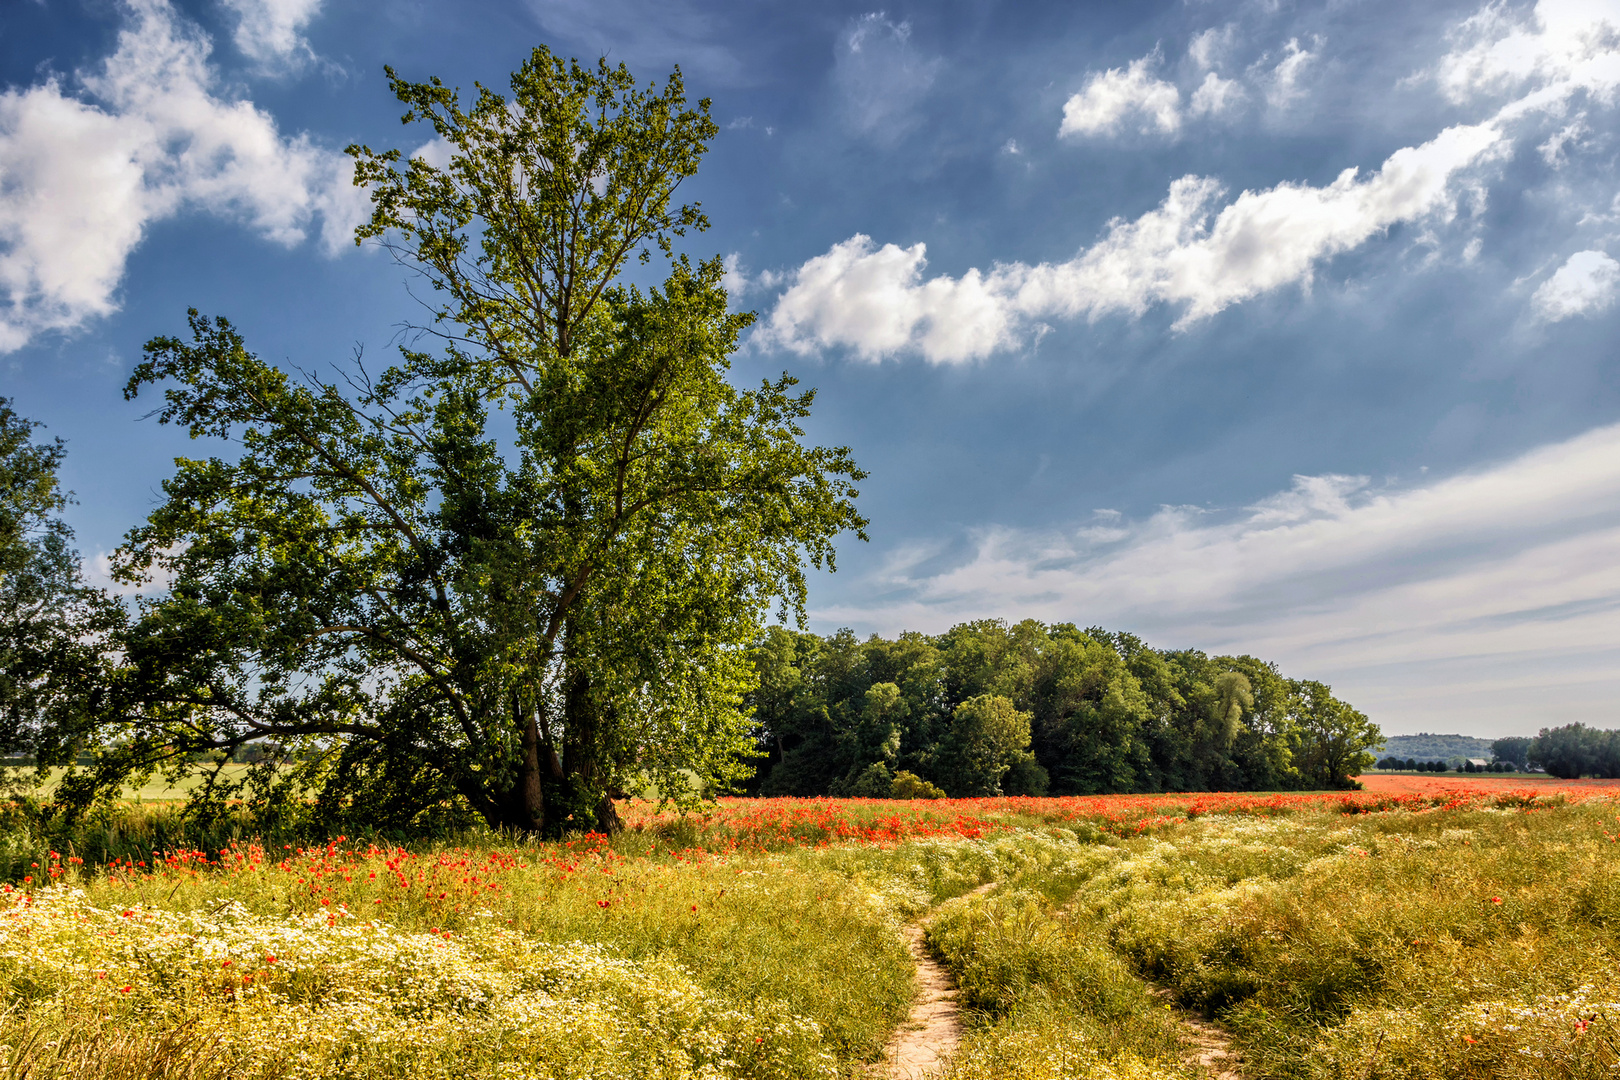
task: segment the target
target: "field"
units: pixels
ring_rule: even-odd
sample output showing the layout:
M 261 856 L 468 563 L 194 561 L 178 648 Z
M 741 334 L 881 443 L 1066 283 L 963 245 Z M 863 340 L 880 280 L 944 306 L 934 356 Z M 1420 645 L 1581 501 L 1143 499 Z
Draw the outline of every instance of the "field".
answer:
M 154 774 L 142 784 L 127 786 L 120 792 L 120 797 L 131 802 L 159 802 L 184 800 L 202 781 L 194 774 L 173 782 L 159 774 Z M 53 792 L 66 770 L 62 768 L 49 769 L 42 782 L 34 783 L 33 769 L 20 769 L 13 767 L 11 771 L 19 782 L 34 794 L 48 795 Z M 229 762 L 221 767 L 222 779 L 237 780 L 250 766 Z
M 8 1077 L 335 1077 L 760 1078 L 873 1076 L 914 995 L 913 965 L 898 930 L 920 924 L 930 951 L 958 982 L 965 1037 L 943 1072 L 951 1080 L 1210 1076 L 1196 1058 L 1201 1031 L 1229 1041 L 1242 1077 L 1612 1077 L 1620 1062 L 1620 805 L 1611 786 L 1459 776 L 1391 790 L 1387 776 L 1363 792 L 936 801 L 730 800 L 686 818 L 632 803 L 624 834 L 537 846 L 488 834 L 408 847 L 336 836 L 323 844 L 216 834 L 204 850 L 163 842 L 184 832 L 171 807 L 131 807 L 53 838 L 15 812 L 0 837 L 0 974 L 10 1006 L 0 1021 Z
M 1610 792 L 1620 795 L 1620 779 L 1561 779 L 1542 774 L 1428 774 L 1391 772 L 1366 774 L 1361 778 L 1364 788 L 1370 791 L 1399 794 L 1450 791 L 1524 791 L 1577 793 Z

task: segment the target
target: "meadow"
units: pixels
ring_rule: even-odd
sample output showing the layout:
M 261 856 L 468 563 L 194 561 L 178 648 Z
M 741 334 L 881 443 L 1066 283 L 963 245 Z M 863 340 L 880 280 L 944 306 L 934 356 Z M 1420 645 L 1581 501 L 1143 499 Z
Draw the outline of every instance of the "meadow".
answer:
M 1612 786 L 1458 781 L 1390 791 L 952 800 L 727 800 L 685 817 L 634 802 L 623 833 L 541 845 L 483 833 L 423 844 L 335 836 L 322 843 L 254 836 L 247 822 L 225 823 L 192 847 L 174 806 L 126 806 L 57 834 L 14 809 L 0 837 L 0 971 L 9 1005 L 0 1022 L 7 1077 L 264 1077 L 827 1078 L 881 1075 L 882 1049 L 911 1006 L 914 971 L 898 929 L 912 922 L 958 983 L 967 1036 L 945 1071 L 950 1080 L 1199 1077 L 1187 1017 L 1208 1017 L 1229 1035 L 1244 1077 L 1609 1077 L 1620 1064 L 1620 808 Z

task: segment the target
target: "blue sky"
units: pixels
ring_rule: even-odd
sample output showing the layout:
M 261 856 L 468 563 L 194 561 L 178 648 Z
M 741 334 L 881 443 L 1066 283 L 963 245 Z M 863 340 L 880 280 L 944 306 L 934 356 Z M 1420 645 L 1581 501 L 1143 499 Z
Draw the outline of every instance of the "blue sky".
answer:
M 936 631 L 969 617 L 1031 618 L 1130 629 L 1156 645 L 1254 653 L 1332 685 L 1391 732 L 1457 731 L 1494 737 L 1577 720 L 1613 727 L 1620 690 L 1620 183 L 1620 3 L 1219 3 L 704 4 L 693 0 L 468 0 L 362 4 L 336 0 L 17 0 L 0 8 L 0 391 L 69 442 L 74 523 L 91 569 L 153 505 L 175 454 L 205 454 L 119 394 L 145 339 L 182 330 L 187 306 L 232 318 L 263 357 L 311 367 L 386 355 L 412 307 L 395 264 L 348 239 L 365 202 L 347 182 L 345 144 L 418 149 L 428 135 L 401 127 L 381 71 L 499 86 L 532 46 L 623 61 L 645 80 L 680 64 L 694 96 L 710 96 L 722 133 L 691 189 L 715 223 L 689 250 L 728 256 L 735 302 L 761 315 L 735 366 L 749 380 L 787 368 L 821 390 L 812 436 L 850 445 L 871 476 L 862 489 L 872 542 L 843 545 L 839 573 L 814 580 L 812 627 Z

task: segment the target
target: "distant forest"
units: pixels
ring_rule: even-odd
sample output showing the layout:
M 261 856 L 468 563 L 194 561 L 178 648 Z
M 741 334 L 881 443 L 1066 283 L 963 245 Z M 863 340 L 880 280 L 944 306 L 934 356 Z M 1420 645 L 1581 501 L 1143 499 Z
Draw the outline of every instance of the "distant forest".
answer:
M 897 797 L 1068 794 L 1219 790 L 1288 790 L 1350 787 L 1384 739 L 1375 725 L 1319 682 L 1286 678 L 1273 663 L 1250 657 L 1151 648 L 1133 635 L 1067 624 L 967 622 L 937 636 L 914 633 L 861 640 L 849 629 L 824 637 L 773 627 L 755 651 L 760 684 L 753 697 L 762 757 L 749 791 L 764 795 Z
M 1579 722 L 1554 728 L 1542 728 L 1536 737 L 1505 737 L 1490 741 L 1465 736 L 1427 734 L 1389 737 L 1382 748 L 1390 753 L 1378 760 L 1377 767 L 1395 769 L 1449 764 L 1455 766 L 1467 758 L 1487 758 L 1494 765 L 1510 765 L 1516 770 L 1541 769 L 1556 777 L 1571 779 L 1587 776 L 1598 778 L 1620 778 L 1620 731 L 1591 728 Z
M 1494 753 L 1492 740 L 1455 734 L 1433 734 L 1424 732 L 1414 735 L 1387 737 L 1382 748 L 1375 748 L 1376 752 L 1387 754 L 1393 757 L 1423 761 L 1450 761 L 1454 759 L 1484 758 L 1489 760 Z

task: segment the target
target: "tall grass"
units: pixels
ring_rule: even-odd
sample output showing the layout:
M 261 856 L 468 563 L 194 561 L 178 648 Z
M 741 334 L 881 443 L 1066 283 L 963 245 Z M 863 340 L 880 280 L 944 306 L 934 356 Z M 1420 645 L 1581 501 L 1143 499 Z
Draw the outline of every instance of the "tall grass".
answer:
M 1168 838 L 1130 842 L 1117 862 L 1077 893 L 1073 907 L 1144 974 L 1173 988 L 1183 1002 L 1219 1017 L 1236 1035 L 1256 1075 L 1276 1077 L 1461 1078 L 1579 1078 L 1615 1075 L 1620 1030 L 1620 859 L 1612 802 L 1534 811 L 1468 810 L 1422 814 L 1198 823 Z
M 601 844 L 402 848 L 331 843 L 315 849 L 238 844 L 218 856 L 181 850 L 88 872 L 62 858 L 56 887 L 13 894 L 0 953 L 0 984 L 13 1008 L 0 1023 L 0 1042 L 23 1048 L 12 1071 L 41 1076 L 117 1076 L 129 1061 L 158 1054 L 173 1030 L 232 1046 L 211 1061 L 168 1055 L 152 1075 L 361 1077 L 410 1075 L 726 1077 L 831 1076 L 876 1055 L 909 1006 L 913 981 L 891 901 L 805 854 L 717 859 L 697 853 L 657 858 L 625 856 Z M 99 1043 L 107 1048 L 100 1065 L 84 1057 Z M 109 1021 L 125 1034 L 104 1039 Z

